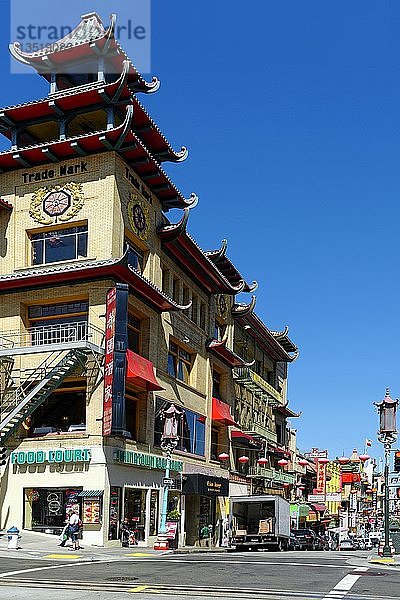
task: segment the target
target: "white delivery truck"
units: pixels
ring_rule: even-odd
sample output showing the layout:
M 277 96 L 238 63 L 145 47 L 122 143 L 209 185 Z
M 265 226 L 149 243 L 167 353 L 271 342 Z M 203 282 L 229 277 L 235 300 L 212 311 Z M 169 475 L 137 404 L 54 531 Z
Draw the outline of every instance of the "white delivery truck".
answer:
M 270 495 L 262 495 L 258 496 L 240 496 L 230 498 L 230 522 L 231 538 L 230 545 L 233 550 L 253 550 L 261 549 L 280 550 L 288 548 L 290 533 L 290 505 L 288 501 L 280 496 Z

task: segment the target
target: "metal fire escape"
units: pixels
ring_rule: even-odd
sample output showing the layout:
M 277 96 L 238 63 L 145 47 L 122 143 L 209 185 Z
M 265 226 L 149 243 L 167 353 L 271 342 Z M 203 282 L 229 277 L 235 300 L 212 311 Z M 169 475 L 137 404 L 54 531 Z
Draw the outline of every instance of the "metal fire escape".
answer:
M 85 323 L 79 322 L 32 328 L 27 330 L 22 334 L 18 332 L 12 332 L 7 336 L 0 338 L 0 446 L 4 443 L 35 410 L 78 368 L 85 369 L 88 361 L 89 354 L 93 355 L 95 365 L 97 365 L 97 384 L 102 371 L 101 364 L 104 351 L 103 347 L 104 333 L 100 330 Z M 15 388 L 13 375 L 15 356 L 47 353 L 47 357 L 35 369 L 24 371 L 24 376 Z M 87 377 L 93 377 L 93 373 L 88 373 Z

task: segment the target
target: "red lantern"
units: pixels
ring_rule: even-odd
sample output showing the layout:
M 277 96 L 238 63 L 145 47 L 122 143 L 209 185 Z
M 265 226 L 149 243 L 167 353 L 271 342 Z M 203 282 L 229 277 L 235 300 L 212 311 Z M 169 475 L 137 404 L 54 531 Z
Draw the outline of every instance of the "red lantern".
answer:
M 257 462 L 259 465 L 264 467 L 268 462 L 267 458 L 263 457 L 262 457 L 258 459 Z
M 229 459 L 229 455 L 226 453 L 222 453 L 218 455 L 218 459 L 221 461 L 224 461 Z
M 321 457 L 323 458 L 318 458 L 318 463 L 320 464 L 325 465 L 329 463 L 329 459 L 327 458 Z
M 284 484 L 283 482 L 283 487 L 287 488 L 290 487 L 290 483 L 285 482 Z
M 347 457 L 343 456 L 339 458 L 338 457 L 338 462 L 342 465 L 349 463 L 349 460 L 351 460 Z
M 298 462 L 299 465 L 302 466 L 307 466 L 309 464 L 308 461 L 309 460 L 303 459 L 299 459 Z
M 243 464 L 243 465 L 249 462 L 249 457 L 242 455 L 244 456 L 239 457 L 238 459 L 239 463 Z
M 280 459 L 277 464 L 282 467 L 288 465 L 289 463 L 289 461 L 285 459 Z
M 367 454 L 361 454 L 363 455 L 359 455 L 360 460 L 363 462 L 367 461 L 368 459 L 369 461 L 370 456 Z
M 302 491 L 304 491 L 306 489 L 305 486 L 299 486 L 298 489 Z

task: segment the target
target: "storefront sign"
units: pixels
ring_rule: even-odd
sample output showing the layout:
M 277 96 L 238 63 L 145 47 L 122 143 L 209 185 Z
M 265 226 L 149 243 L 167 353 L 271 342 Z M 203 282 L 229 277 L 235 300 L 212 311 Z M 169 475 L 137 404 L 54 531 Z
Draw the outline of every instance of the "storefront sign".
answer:
M 168 539 L 175 539 L 177 531 L 178 525 L 178 523 L 174 521 L 167 521 L 166 524 L 166 535 Z
M 325 492 L 326 482 L 326 464 L 322 463 L 318 461 L 317 464 L 317 486 L 315 490 L 315 493 L 323 493 Z
M 11 464 L 25 465 L 50 463 L 76 463 L 89 462 L 91 459 L 91 450 L 79 448 L 73 449 L 60 449 L 53 450 L 19 451 L 11 452 Z
M 88 162 L 83 160 L 76 163 L 68 165 L 66 164 L 62 164 L 57 167 L 46 168 L 33 173 L 26 172 L 22 173 L 22 182 L 23 184 L 46 181 L 56 179 L 64 176 L 68 176 L 80 174 L 88 172 Z
M 114 450 L 114 461 L 125 464 L 150 469 L 165 470 L 167 463 L 167 459 L 162 456 L 146 454 L 134 451 L 118 450 Z M 178 460 L 170 460 L 170 470 L 178 472 L 182 472 L 183 468 L 183 462 Z
M 340 502 L 342 499 L 342 494 L 340 493 L 327 493 L 326 496 L 326 501 L 329 502 Z
M 116 309 L 116 289 L 115 287 L 108 290 L 106 301 L 106 326 L 105 349 L 104 378 L 104 390 L 103 413 L 103 435 L 107 436 L 111 434 L 112 422 L 112 410 L 113 388 L 114 362 L 115 329 Z
M 185 495 L 195 494 L 212 497 L 221 496 L 229 496 L 229 480 L 224 478 L 207 476 L 203 474 L 188 474 L 183 476 L 183 482 L 182 493 Z
M 307 500 L 309 502 L 325 502 L 325 494 L 312 494 L 308 495 Z

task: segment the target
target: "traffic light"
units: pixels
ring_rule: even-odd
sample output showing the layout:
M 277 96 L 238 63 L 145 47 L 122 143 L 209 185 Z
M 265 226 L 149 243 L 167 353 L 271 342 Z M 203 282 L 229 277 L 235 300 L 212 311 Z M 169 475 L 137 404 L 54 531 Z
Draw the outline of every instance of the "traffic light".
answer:
M 0 466 L 4 466 L 6 464 L 7 460 L 7 449 L 4 447 L 0 447 Z
M 396 451 L 395 453 L 394 464 L 394 471 L 396 472 L 400 472 L 400 451 Z

